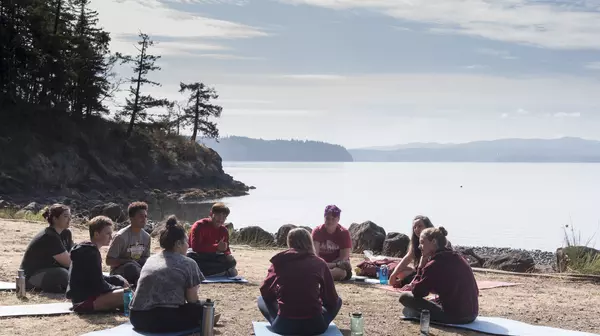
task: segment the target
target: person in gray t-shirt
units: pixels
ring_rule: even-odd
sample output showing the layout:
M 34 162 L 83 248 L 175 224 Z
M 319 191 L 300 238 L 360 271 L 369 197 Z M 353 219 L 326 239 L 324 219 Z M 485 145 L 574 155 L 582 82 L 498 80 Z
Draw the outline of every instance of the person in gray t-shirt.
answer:
M 133 286 L 137 283 L 142 267 L 150 256 L 151 238 L 149 234 L 144 230 L 147 220 L 147 204 L 142 202 L 135 202 L 129 205 L 128 209 L 130 225 L 118 231 L 114 237 L 109 247 L 106 258 L 107 265 L 111 267 L 111 275 L 121 275 Z
M 201 327 L 203 306 L 198 297 L 199 286 L 205 278 L 194 260 L 185 256 L 188 246 L 186 231 L 177 221 L 175 216 L 170 216 L 160 234 L 159 241 L 163 251 L 151 256 L 142 268 L 141 272 L 131 305 L 130 321 L 136 330 L 155 333 L 177 332 Z

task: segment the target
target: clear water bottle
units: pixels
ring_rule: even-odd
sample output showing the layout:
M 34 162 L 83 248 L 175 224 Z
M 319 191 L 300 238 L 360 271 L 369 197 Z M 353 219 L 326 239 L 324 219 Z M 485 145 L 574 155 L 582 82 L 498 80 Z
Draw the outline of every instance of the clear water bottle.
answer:
M 363 336 L 364 334 L 364 330 L 362 313 L 358 312 L 356 313 L 352 313 L 351 318 L 351 336 Z
M 215 316 L 214 303 L 211 299 L 207 299 L 203 305 L 202 326 L 202 336 L 214 336 L 214 320 Z
M 25 276 L 24 271 L 22 268 L 17 271 L 17 275 L 15 283 L 16 287 L 16 294 L 18 298 L 25 298 L 26 296 L 26 280 Z
M 430 311 L 425 309 L 421 311 L 420 322 L 420 332 L 422 336 L 426 336 L 429 335 L 430 315 Z
M 382 265 L 380 268 L 379 274 L 379 278 L 380 284 L 388 284 L 388 276 L 389 270 L 387 265 Z
M 130 313 L 130 304 L 132 300 L 133 294 L 132 290 L 130 288 L 126 288 L 124 291 L 123 297 L 124 305 L 124 316 L 125 316 L 129 317 Z

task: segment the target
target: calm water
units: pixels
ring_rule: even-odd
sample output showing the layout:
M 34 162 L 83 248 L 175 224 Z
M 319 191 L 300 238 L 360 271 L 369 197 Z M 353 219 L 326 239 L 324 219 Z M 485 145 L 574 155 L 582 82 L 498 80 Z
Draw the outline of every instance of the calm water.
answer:
M 451 241 L 456 244 L 554 250 L 563 243 L 563 226 L 572 222 L 585 240 L 600 230 L 600 164 L 446 163 L 254 163 L 224 162 L 225 171 L 244 183 L 258 187 L 248 196 L 224 200 L 233 209 L 229 219 L 237 228 L 256 224 L 273 233 L 281 225 L 287 223 L 314 226 L 322 223 L 322 212 L 326 204 L 335 203 L 342 209 L 342 225 L 371 220 L 389 231 L 409 232 L 412 219 L 416 214 L 427 214 L 436 226 L 443 225 L 448 229 Z

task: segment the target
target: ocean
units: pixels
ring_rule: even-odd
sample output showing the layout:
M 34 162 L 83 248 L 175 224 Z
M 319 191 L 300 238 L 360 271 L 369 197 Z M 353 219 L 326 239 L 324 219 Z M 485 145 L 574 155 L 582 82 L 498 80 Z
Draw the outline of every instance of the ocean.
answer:
M 247 196 L 224 199 L 232 211 L 228 219 L 238 228 L 257 224 L 269 232 L 276 232 L 281 225 L 288 223 L 313 227 L 322 223 L 324 206 L 335 203 L 342 209 L 341 224 L 347 227 L 354 222 L 372 221 L 390 232 L 409 233 L 413 217 L 418 214 L 428 215 L 436 226 L 444 226 L 449 232 L 448 238 L 456 245 L 522 248 L 552 251 L 564 245 L 564 227 L 568 224 L 584 244 L 600 230 L 600 164 L 498 163 L 280 163 L 258 162 L 223 162 L 224 170 L 238 180 L 257 188 Z M 594 237 L 589 245 L 600 241 Z

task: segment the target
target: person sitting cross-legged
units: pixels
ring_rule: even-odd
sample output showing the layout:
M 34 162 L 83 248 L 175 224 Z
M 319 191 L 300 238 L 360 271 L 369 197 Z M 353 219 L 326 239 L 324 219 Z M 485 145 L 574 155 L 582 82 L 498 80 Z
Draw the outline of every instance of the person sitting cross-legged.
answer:
M 430 310 L 430 317 L 432 321 L 449 324 L 465 324 L 473 322 L 477 318 L 479 307 L 478 300 L 479 290 L 472 269 L 463 257 L 457 252 L 447 247 L 447 231 L 442 227 L 437 228 L 428 228 L 423 230 L 420 235 L 420 248 L 422 255 L 417 270 L 417 274 L 414 279 L 408 286 L 411 292 L 403 292 L 398 300 L 405 308 L 403 312 L 405 316 L 418 317 L 423 309 Z M 430 301 L 423 299 L 431 293 L 439 295 L 437 299 Z
M 339 223 L 341 211 L 336 205 L 328 205 L 324 212 L 324 217 L 325 223 L 313 229 L 312 233 L 312 237 L 317 255 L 326 261 L 335 281 L 349 280 L 352 276 L 352 272 L 351 265 L 349 260 L 352 247 L 352 242 L 349 231 L 341 225 Z
M 195 260 L 203 274 L 206 276 L 227 276 L 232 277 L 237 276 L 236 261 L 232 255 L 229 245 L 229 230 L 223 225 L 231 210 L 224 203 L 215 203 L 212 207 L 208 218 L 205 218 L 194 223 L 190 230 L 189 241 L 190 248 L 188 251 L 187 256 Z
M 20 268 L 24 270 L 26 281 L 26 289 L 40 290 L 49 293 L 57 293 L 64 294 L 68 285 L 69 277 L 69 268 L 71 264 L 69 253 L 73 245 L 72 234 L 69 228 L 71 217 L 70 208 L 62 204 L 54 204 L 44 210 L 43 216 L 47 221 L 49 226 L 40 231 L 29 243 L 25 251 Z
M 195 261 L 185 256 L 188 246 L 186 232 L 182 225 L 178 223 L 175 216 L 170 216 L 167 221 L 165 227 L 160 230 L 159 239 L 160 245 L 163 250 L 151 256 L 143 266 L 136 290 L 131 304 L 130 321 L 136 330 L 152 333 L 167 333 L 184 331 L 202 326 L 203 307 L 198 295 L 199 286 L 205 278 Z M 220 314 L 215 314 L 214 324 L 218 321 Z
M 325 261 L 316 256 L 314 247 L 310 232 L 302 228 L 295 228 L 288 233 L 287 242 L 289 249 L 277 254 L 270 260 L 272 264 L 269 269 L 267 276 L 260 288 L 261 295 L 258 299 L 258 308 L 271 325 L 275 333 L 285 335 L 315 335 L 322 334 L 337 315 L 343 302 L 337 293 L 332 275 Z
M 103 216 L 97 216 L 90 220 L 89 225 L 90 241 L 81 243 L 74 246 L 70 253 L 71 263 L 69 275 L 69 284 L 66 293 L 67 298 L 73 302 L 73 311 L 80 313 L 99 311 L 107 311 L 123 307 L 123 298 L 124 288 L 129 288 L 129 284 L 121 275 L 105 276 L 102 272 L 102 259 L 99 248 L 108 245 L 111 240 L 113 223 L 110 218 Z
M 132 202 L 128 208 L 128 213 L 130 225 L 118 231 L 110 244 L 106 257 L 106 264 L 111 267 L 110 275 L 122 275 L 132 286 L 136 285 L 143 265 L 150 256 L 151 242 L 151 237 L 144 229 L 147 222 L 147 217 L 148 205 L 143 202 Z

